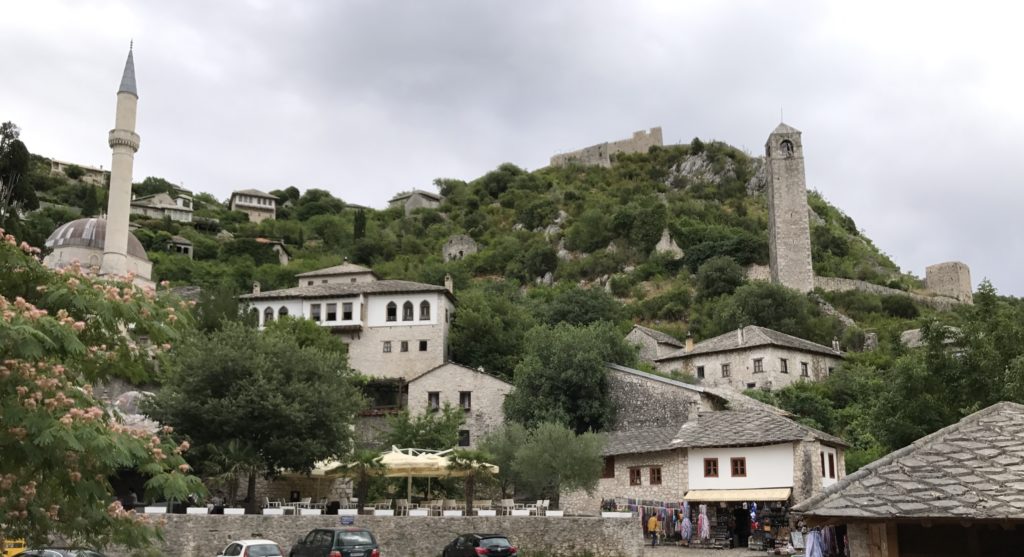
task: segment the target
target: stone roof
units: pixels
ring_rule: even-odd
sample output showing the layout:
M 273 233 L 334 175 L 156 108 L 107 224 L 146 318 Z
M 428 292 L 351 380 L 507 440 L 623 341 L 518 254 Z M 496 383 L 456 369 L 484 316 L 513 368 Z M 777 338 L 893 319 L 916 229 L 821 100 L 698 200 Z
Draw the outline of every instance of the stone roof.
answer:
M 760 401 L 754 398 L 728 387 L 702 387 L 705 393 L 718 397 L 727 402 L 729 410 L 748 410 L 768 412 L 780 415 L 786 417 L 793 417 L 793 414 L 783 409 Z
M 672 336 L 662 332 L 639 325 L 634 325 L 634 329 L 650 337 L 659 343 L 666 344 L 682 348 L 684 344 Z
M 98 250 L 102 253 L 105 247 L 106 220 L 97 218 L 84 218 L 68 222 L 60 226 L 52 232 L 45 242 L 45 247 L 53 249 L 64 247 L 80 247 Z M 148 261 L 147 253 L 141 243 L 133 233 L 128 232 L 127 254 L 132 257 Z
M 772 412 L 749 410 L 725 410 L 699 413 L 697 420 L 688 422 L 678 429 L 677 434 L 670 445 L 674 448 L 726 447 L 731 446 L 762 445 L 798 441 L 811 438 L 833 445 L 847 446 L 842 439 L 801 424 L 793 420 Z
M 362 266 L 346 262 L 342 264 L 326 268 L 306 272 L 297 274 L 296 277 L 299 278 L 337 275 L 367 273 L 373 273 L 372 269 Z
M 182 245 L 192 245 L 192 242 L 186 238 L 179 235 L 173 235 L 170 240 L 171 243 Z
M 161 192 L 159 193 L 135 198 L 129 203 L 134 206 L 149 207 L 157 209 L 168 209 L 179 210 L 193 213 L 193 209 L 185 207 L 179 206 L 169 194 Z
M 137 99 L 138 95 L 137 90 L 133 57 L 133 50 L 131 47 L 125 64 L 125 65 L 122 77 L 118 91 L 118 93 L 124 92 L 134 95 Z
M 966 417 L 956 423 L 931 434 L 864 467 L 829 487 L 820 494 L 796 505 L 793 509 L 811 517 L 875 520 L 896 519 L 1024 520 L 1024 404 L 1001 402 Z
M 391 202 L 399 201 L 411 197 L 415 194 L 419 194 L 426 197 L 439 201 L 442 199 L 442 196 L 436 193 L 431 192 L 422 190 L 415 189 L 410 191 L 400 193 L 393 197 L 390 201 Z
M 787 124 L 779 122 L 781 123 L 773 130 L 772 134 L 794 134 L 792 133 L 800 134 L 800 131 Z
M 680 381 L 659 375 L 612 363 L 606 362 L 606 367 L 612 370 L 618 371 L 638 376 L 650 380 L 671 385 L 700 393 L 705 392 L 705 388 Z
M 626 431 L 614 431 L 608 433 L 605 447 L 602 454 L 608 456 L 627 454 L 647 453 L 672 449 L 671 443 L 679 429 L 677 425 L 665 427 Z
M 745 349 L 761 346 L 779 346 L 807 352 L 820 353 L 838 358 L 842 358 L 842 353 L 826 346 L 760 326 L 748 326 L 736 331 L 733 331 L 696 343 L 691 351 L 680 350 L 656 359 L 655 361 L 665 361 L 689 357 L 700 354 L 706 354 Z
M 250 196 L 267 198 L 277 200 L 276 196 L 254 189 L 246 189 L 232 192 L 232 197 L 239 195 L 248 195 Z
M 474 374 L 483 375 L 506 384 L 512 386 L 508 381 L 492 373 L 485 371 L 482 369 L 476 369 L 460 364 L 449 361 L 425 371 L 406 382 L 410 384 L 437 370 L 439 370 L 449 366 L 460 368 Z
M 388 294 L 434 292 L 442 292 L 450 295 L 447 289 L 442 286 L 399 280 L 381 280 L 372 282 L 320 284 L 268 291 L 252 294 L 241 295 L 239 299 L 250 300 L 295 298 L 317 298 L 354 296 L 362 294 Z

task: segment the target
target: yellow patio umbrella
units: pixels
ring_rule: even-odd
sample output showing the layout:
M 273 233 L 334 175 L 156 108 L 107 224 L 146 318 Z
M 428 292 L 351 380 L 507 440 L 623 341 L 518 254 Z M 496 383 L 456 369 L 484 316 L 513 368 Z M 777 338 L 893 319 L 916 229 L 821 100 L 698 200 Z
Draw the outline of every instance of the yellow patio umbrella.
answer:
M 440 451 L 410 448 L 401 449 L 393 445 L 391 450 L 382 454 L 378 460 L 382 465 L 382 475 L 386 477 L 404 477 L 408 478 L 407 487 L 408 496 L 411 500 L 411 486 L 413 477 L 428 477 L 428 493 L 429 491 L 429 479 L 437 477 L 442 478 L 467 476 L 474 471 L 469 470 L 452 469 L 450 455 L 451 449 Z M 489 472 L 495 474 L 500 470 L 497 465 L 481 463 L 477 470 L 484 468 Z

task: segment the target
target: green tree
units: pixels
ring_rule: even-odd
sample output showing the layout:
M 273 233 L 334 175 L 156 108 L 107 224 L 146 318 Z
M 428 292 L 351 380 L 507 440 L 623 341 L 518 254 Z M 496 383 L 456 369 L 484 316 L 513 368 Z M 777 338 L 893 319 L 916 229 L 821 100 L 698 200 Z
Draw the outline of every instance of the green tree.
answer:
M 362 505 L 368 502 L 368 495 L 374 482 L 383 472 L 383 465 L 379 462 L 380 452 L 368 449 L 356 449 L 343 466 L 346 475 L 352 479 L 354 486 L 354 495 Z
M 93 394 L 90 384 L 118 379 L 130 382 L 151 381 L 154 359 L 163 360 L 170 346 L 189 325 L 188 313 L 173 298 L 144 291 L 121 281 L 96 281 L 71 267 L 59 274 L 42 266 L 35 257 L 38 251 L 8 234 L 0 244 L 0 351 L 0 511 L 0 539 L 27 538 L 32 545 L 41 545 L 57 535 L 76 545 L 104 546 L 115 543 L 134 548 L 146 547 L 156 532 L 152 525 L 121 509 L 108 479 L 127 469 L 146 477 L 146 497 L 183 500 L 189 494 L 205 491 L 197 478 L 188 475 L 189 467 L 181 454 L 189 447 L 177 443 L 167 429 L 154 432 L 129 428 Z M 145 335 L 153 342 L 147 349 L 139 345 L 138 337 Z
M 38 200 L 34 190 L 24 178 L 29 169 L 30 159 L 29 151 L 19 138 L 21 130 L 10 121 L 0 125 L 0 224 L 8 226 L 18 222 L 18 214 L 20 210 L 33 210 L 38 208 Z
M 541 499 L 551 499 L 553 508 L 558 508 L 561 491 L 584 490 L 589 494 L 595 490 L 603 468 L 602 452 L 605 444 L 605 435 L 590 432 L 579 434 L 559 423 L 542 423 L 529 432 L 527 442 L 517 450 L 514 465 L 519 482 L 516 487 L 534 494 Z
M 635 349 L 627 344 L 621 334 L 610 323 L 598 323 L 577 327 L 562 323 L 554 326 L 537 326 L 527 334 L 523 358 L 515 371 L 515 388 L 505 401 L 505 413 L 509 419 L 530 427 L 545 422 L 560 423 L 579 433 L 591 430 L 600 431 L 609 426 L 614 418 L 614 408 L 608 394 L 609 389 L 605 363 L 632 365 L 635 361 Z
M 100 205 L 97 188 L 91 186 L 86 192 L 85 200 L 83 201 L 82 210 L 82 216 L 96 216 L 100 211 Z
M 439 450 L 450 449 L 458 445 L 460 427 L 465 423 L 464 411 L 459 408 L 446 404 L 437 411 L 428 411 L 421 413 L 413 414 L 407 409 L 388 417 L 389 431 L 386 436 L 386 444 L 390 446 L 397 446 L 401 448 L 413 448 Z
M 517 289 L 512 285 L 504 283 L 489 283 L 459 293 L 459 303 L 449 337 L 452 360 L 474 368 L 479 367 L 506 378 L 511 378 L 513 370 L 520 361 L 526 334 L 536 322 L 519 300 Z
M 359 240 L 365 237 L 366 231 L 366 225 L 367 223 L 365 211 L 360 209 L 355 213 L 353 228 L 353 239 Z
M 726 256 L 718 256 L 707 259 L 698 269 L 696 275 L 696 287 L 698 300 L 708 299 L 727 294 L 731 294 L 746 282 L 746 274 L 743 268 L 733 258 Z
M 538 322 L 550 325 L 565 323 L 572 325 L 585 325 L 597 322 L 617 322 L 622 318 L 623 310 L 618 301 L 603 289 L 597 288 L 584 289 L 573 283 L 560 283 L 552 288 L 531 290 L 529 294 L 530 307 Z
M 489 462 L 499 466 L 497 477 L 499 487 L 503 498 L 511 498 L 514 487 L 518 482 L 515 464 L 516 453 L 521 447 L 525 446 L 528 439 L 528 430 L 520 424 L 513 422 L 506 422 L 503 426 L 487 434 L 480 440 L 479 448 L 490 456 Z
M 200 454 L 206 456 L 216 447 L 234 440 L 251 444 L 259 450 L 263 473 L 271 477 L 283 469 L 310 470 L 316 461 L 348 453 L 352 445 L 351 427 L 363 401 L 341 354 L 322 350 L 313 345 L 301 346 L 286 327 L 274 328 L 258 333 L 239 323 L 225 322 L 220 330 L 204 335 L 196 335 L 180 348 L 166 375 L 163 389 L 147 404 L 148 413 L 156 419 L 172 425 L 189 437 Z M 249 473 L 247 495 L 251 510 L 255 509 L 255 473 Z
M 472 514 L 477 480 L 491 476 L 490 461 L 490 455 L 482 450 L 455 449 L 449 456 L 449 469 L 463 477 L 464 481 L 464 498 L 467 517 Z

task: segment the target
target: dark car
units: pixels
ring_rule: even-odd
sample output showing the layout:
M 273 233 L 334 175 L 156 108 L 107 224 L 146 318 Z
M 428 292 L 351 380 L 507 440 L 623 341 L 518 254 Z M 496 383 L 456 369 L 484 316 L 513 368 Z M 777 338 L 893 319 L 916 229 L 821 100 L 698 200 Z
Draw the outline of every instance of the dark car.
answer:
M 443 557 L 475 557 L 480 556 L 499 557 L 518 556 L 518 549 L 510 543 L 506 535 L 498 534 L 484 534 L 472 533 L 460 535 L 447 545 L 442 552 Z
M 289 554 L 290 557 L 380 557 L 379 547 L 375 538 L 371 532 L 365 528 L 351 527 L 337 527 L 311 530 L 305 537 L 298 540 L 292 547 Z
M 101 553 L 93 550 L 77 548 L 43 548 L 39 549 L 31 549 L 19 554 L 19 557 L 106 557 Z

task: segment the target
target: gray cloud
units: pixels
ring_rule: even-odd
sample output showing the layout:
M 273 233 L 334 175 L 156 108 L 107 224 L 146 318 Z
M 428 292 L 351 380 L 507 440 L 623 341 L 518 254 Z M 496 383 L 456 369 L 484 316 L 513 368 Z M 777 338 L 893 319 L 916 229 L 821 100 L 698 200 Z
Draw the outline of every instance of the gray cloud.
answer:
M 1023 41 L 1013 27 L 1017 7 L 985 3 L 968 11 L 956 3 L 704 2 L 369 2 L 191 2 L 36 2 L 0 8 L 0 65 L 13 80 L 0 89 L 0 119 L 16 120 L 33 151 L 88 164 L 110 164 L 104 136 L 112 121 L 115 90 L 128 38 L 135 37 L 140 96 L 138 176 L 159 175 L 225 198 L 236 187 L 323 187 L 352 202 L 381 206 L 398 190 L 427 186 L 437 176 L 472 178 L 505 161 L 536 169 L 553 153 L 629 135 L 632 131 L 661 124 L 668 142 L 719 138 L 758 155 L 783 106 L 787 122 L 804 131 L 809 184 L 851 215 L 870 237 L 905 269 L 921 276 L 927 263 L 958 259 L 971 265 L 975 283 L 988 276 L 1003 293 L 1024 294 L 1024 267 L 1017 244 L 1024 230 L 1017 212 L 1024 198 L 1015 178 L 1022 146 L 1024 80 L 1012 71 Z

